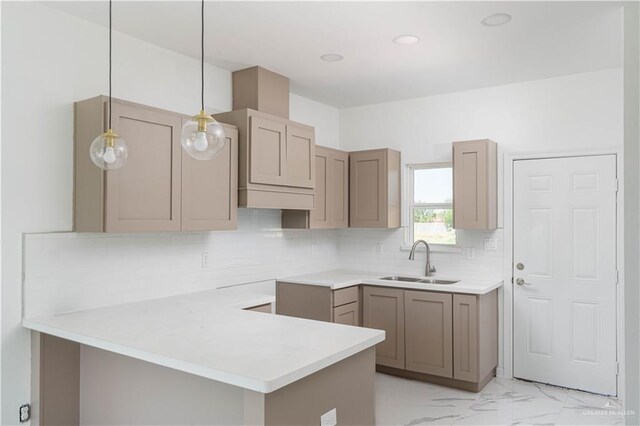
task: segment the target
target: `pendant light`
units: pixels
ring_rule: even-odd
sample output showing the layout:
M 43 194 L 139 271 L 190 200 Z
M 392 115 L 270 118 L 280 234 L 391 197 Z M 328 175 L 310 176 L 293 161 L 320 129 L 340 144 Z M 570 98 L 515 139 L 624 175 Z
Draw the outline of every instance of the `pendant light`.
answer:
M 201 5 L 201 109 L 199 114 L 189 119 L 183 126 L 182 131 L 181 143 L 184 150 L 192 157 L 199 160 L 209 160 L 213 158 L 220 152 L 224 145 L 225 141 L 225 135 L 222 126 L 212 117 L 205 112 L 204 101 L 204 27 L 205 23 L 204 10 L 204 0 L 202 0 Z
M 109 82 L 108 113 L 108 130 L 95 138 L 90 147 L 90 156 L 93 162 L 100 168 L 104 170 L 114 170 L 123 167 L 126 162 L 128 154 L 128 148 L 126 142 L 115 133 L 112 129 L 112 47 L 112 0 L 109 0 Z

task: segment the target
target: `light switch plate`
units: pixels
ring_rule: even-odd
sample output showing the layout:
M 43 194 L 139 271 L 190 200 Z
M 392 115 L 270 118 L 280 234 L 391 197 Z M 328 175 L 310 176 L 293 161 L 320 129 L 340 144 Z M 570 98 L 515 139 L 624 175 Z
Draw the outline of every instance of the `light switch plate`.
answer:
M 202 253 L 202 269 L 208 269 L 209 267 L 209 255 L 208 251 L 204 250 Z
M 496 251 L 497 249 L 497 240 L 494 238 L 485 238 L 484 241 L 484 250 L 489 251 Z
M 334 408 L 321 416 L 321 426 L 336 426 L 337 424 L 337 413 L 336 408 Z

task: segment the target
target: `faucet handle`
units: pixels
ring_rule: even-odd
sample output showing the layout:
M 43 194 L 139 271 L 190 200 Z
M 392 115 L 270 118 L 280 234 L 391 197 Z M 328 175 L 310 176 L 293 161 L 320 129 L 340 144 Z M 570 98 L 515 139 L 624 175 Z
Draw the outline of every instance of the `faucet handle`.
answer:
M 434 273 L 438 271 L 436 269 L 435 266 L 430 266 L 429 271 L 430 273 Z

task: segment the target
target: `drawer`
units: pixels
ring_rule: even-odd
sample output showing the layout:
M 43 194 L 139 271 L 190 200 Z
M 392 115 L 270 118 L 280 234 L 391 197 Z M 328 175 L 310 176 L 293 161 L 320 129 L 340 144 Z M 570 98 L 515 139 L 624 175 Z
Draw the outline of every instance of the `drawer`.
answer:
M 336 290 L 333 291 L 333 307 L 335 307 L 358 301 L 359 291 L 359 286 L 354 286 Z
M 357 302 L 350 303 L 340 306 L 333 309 L 333 322 L 335 323 L 354 326 L 360 326 L 360 312 L 359 307 Z
M 272 313 L 272 305 L 272 303 L 265 304 L 247 308 L 243 309 L 250 311 L 268 313 Z

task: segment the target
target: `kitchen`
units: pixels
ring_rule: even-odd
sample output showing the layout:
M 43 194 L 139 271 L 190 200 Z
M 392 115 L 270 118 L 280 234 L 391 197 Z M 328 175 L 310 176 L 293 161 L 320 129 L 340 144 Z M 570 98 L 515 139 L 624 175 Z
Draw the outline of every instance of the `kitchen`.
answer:
M 636 230 L 626 214 L 637 196 L 623 181 L 638 163 L 629 160 L 627 121 L 633 43 L 621 31 L 634 30 L 633 5 L 548 3 L 530 4 L 415 3 L 411 4 L 290 3 L 113 3 L 112 63 L 107 55 L 109 3 L 47 3 L 2 3 L 3 109 L 3 261 L 2 424 L 18 424 L 20 407 L 28 403 L 33 425 L 59 415 L 69 423 L 151 424 L 155 423 L 280 424 L 319 423 L 326 412 L 335 424 L 471 423 L 510 424 L 518 421 L 569 424 L 603 421 L 638 423 L 623 409 L 634 410 L 633 337 L 635 286 L 629 286 L 626 238 Z M 616 292 L 586 296 L 575 309 L 585 327 L 573 343 L 588 374 L 571 371 L 560 357 L 543 355 L 567 335 L 531 334 L 535 358 L 517 333 L 530 316 L 541 329 L 565 330 L 542 302 L 567 295 L 540 293 L 530 314 L 521 296 L 542 290 L 551 252 L 575 266 L 569 273 L 590 284 L 605 276 Z M 587 238 L 589 231 L 572 233 L 585 256 L 574 258 L 552 239 L 543 233 L 568 226 L 526 206 L 550 200 L 517 198 L 519 184 L 538 197 L 561 189 L 540 178 L 543 169 L 560 179 L 573 172 L 572 188 L 586 198 L 591 184 L 608 191 L 618 181 L 618 207 L 606 196 L 596 208 L 608 217 L 595 229 L 591 207 L 579 211 L 572 226 L 592 227 L 599 239 Z M 183 123 L 202 108 L 223 124 L 225 142 L 219 154 L 209 161 L 194 160 L 180 144 Z M 125 139 L 130 153 L 121 169 L 103 172 L 89 157 L 91 141 L 107 129 L 102 118 L 108 116 L 108 66 L 113 72 L 112 126 Z M 333 369 L 346 368 L 338 376 L 367 390 L 357 402 L 323 387 L 312 387 Z M 305 15 L 309 25 L 295 42 L 284 24 L 268 30 L 255 24 L 262 18 L 288 25 Z M 290 401 L 304 383 L 326 403 L 308 407 Z M 283 293 L 286 288 L 317 293 L 324 306 L 305 293 L 301 308 Z M 446 50 L 475 63 L 476 70 L 450 74 L 457 66 Z M 373 315 L 398 300 L 394 327 Z M 206 6 L 206 46 L 201 88 L 201 6 Z M 424 57 L 438 57 L 445 65 L 423 75 Z M 511 21 L 489 27 L 480 21 L 497 14 L 508 15 Z M 364 6 L 367 18 L 358 30 L 349 26 Z M 549 26 L 534 42 L 526 25 Z M 541 358 L 564 368 L 549 378 Z M 65 413 L 53 396 L 68 388 Z M 512 392 L 508 403 L 496 403 L 500 387 Z M 582 412 L 606 406 L 612 414 L 589 416 Z M 464 44 L 447 30 L 447 23 L 464 32 Z M 480 361 L 482 371 L 464 378 L 470 364 Z M 518 217 L 539 219 L 532 233 Z M 619 252 L 592 262 L 594 250 Z M 462 315 L 483 325 L 461 329 Z M 480 403 L 499 406 L 487 414 L 474 409 Z M 341 315 L 359 327 L 330 324 Z M 424 359 L 447 361 L 438 373 Z M 430 241 L 429 266 L 424 244 L 411 248 L 417 239 Z M 316 28 L 313 22 L 332 22 L 336 31 Z M 441 324 L 434 324 L 435 312 L 418 306 L 437 306 Z M 144 149 L 163 139 L 169 149 Z M 522 406 L 528 397 L 540 399 L 538 407 Z M 416 293 L 433 299 L 407 304 Z M 367 39 L 380 45 L 379 50 L 362 48 Z M 345 367 L 360 356 L 362 369 Z M 354 43 L 338 44 L 347 30 Z M 27 21 L 39 29 L 27 38 Z M 395 296 L 377 295 L 384 289 L 396 290 Z M 582 376 L 599 378 L 597 383 L 583 383 Z M 601 296 L 599 308 L 585 302 Z M 302 417 L 287 417 L 299 405 Z M 203 410 L 202 400 L 220 401 Z M 384 32 L 376 23 L 389 16 Z M 583 168 L 600 172 L 596 181 Z M 515 42 L 491 50 L 509 37 Z M 179 383 L 185 398 L 173 396 Z M 325 317 L 304 319 L 317 310 Z M 173 22 L 177 31 L 160 30 Z M 51 144 L 37 140 L 53 134 Z M 72 353 L 56 358 L 56 349 Z M 624 279 L 612 281 L 617 269 Z

